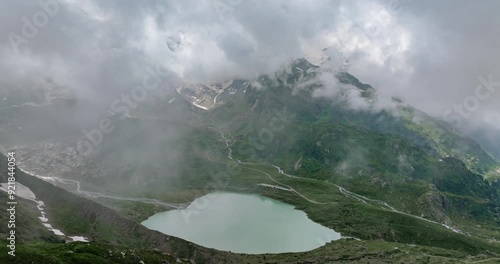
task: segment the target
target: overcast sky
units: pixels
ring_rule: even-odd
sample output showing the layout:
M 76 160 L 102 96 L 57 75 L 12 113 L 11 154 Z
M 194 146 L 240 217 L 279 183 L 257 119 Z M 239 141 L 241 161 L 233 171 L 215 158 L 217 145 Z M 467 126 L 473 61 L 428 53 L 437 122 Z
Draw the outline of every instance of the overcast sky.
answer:
M 134 1 L 112 0 L 106 1 L 60 0 L 55 8 L 53 0 L 40 0 L 48 4 L 49 9 L 40 6 L 37 1 L 3 0 L 0 4 L 0 76 L 3 89 L 27 89 L 26 87 L 58 86 L 65 87 L 80 96 L 107 105 L 121 93 L 126 92 L 139 83 L 148 66 L 163 65 L 177 74 L 182 79 L 209 83 L 238 77 L 252 78 L 259 74 L 274 71 L 291 59 L 305 57 L 315 63 L 320 57 L 322 49 L 329 47 L 329 52 L 340 52 L 350 63 L 349 71 L 362 81 L 374 85 L 382 94 L 400 97 L 412 105 L 438 117 L 456 115 L 453 104 L 462 104 L 468 96 L 475 96 L 476 87 L 481 84 L 480 77 L 500 83 L 500 1 L 493 0 L 469 1 L 448 0 L 444 1 L 390 1 L 276 0 Z M 490 97 L 483 88 L 477 107 L 468 107 L 472 114 L 464 121 L 477 123 L 486 122 L 500 129 L 500 92 L 490 92 Z M 35 33 L 25 26 L 34 23 Z M 469 97 L 467 103 L 475 103 Z

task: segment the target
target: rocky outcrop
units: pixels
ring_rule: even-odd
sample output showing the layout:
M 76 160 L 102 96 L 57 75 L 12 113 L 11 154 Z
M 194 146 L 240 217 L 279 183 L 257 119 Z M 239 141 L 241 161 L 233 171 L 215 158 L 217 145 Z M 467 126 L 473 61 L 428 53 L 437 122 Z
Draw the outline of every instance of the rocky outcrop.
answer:
M 451 203 L 446 197 L 439 193 L 438 189 L 432 184 L 430 184 L 427 192 L 422 195 L 418 198 L 417 203 L 419 207 L 424 212 L 424 217 L 428 218 L 433 219 L 439 222 L 447 225 L 451 225 L 452 223 L 451 219 L 447 216 L 445 212 L 451 207 Z

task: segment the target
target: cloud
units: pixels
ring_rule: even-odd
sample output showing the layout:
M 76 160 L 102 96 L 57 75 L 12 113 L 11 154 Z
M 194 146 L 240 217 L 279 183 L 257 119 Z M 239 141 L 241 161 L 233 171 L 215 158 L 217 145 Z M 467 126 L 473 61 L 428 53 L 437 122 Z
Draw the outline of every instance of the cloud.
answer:
M 4 80 L 4 86 L 19 89 L 45 84 L 48 77 L 53 83 L 106 109 L 111 101 L 130 89 L 141 79 L 147 66 L 163 64 L 183 79 L 202 82 L 213 82 L 236 78 L 254 78 L 260 74 L 276 71 L 291 59 L 305 56 L 312 61 L 319 59 L 325 47 L 338 51 L 350 62 L 349 71 L 363 82 L 373 84 L 385 97 L 396 96 L 433 115 L 441 117 L 446 110 L 473 93 L 478 83 L 478 77 L 492 75 L 495 80 L 500 80 L 500 66 L 495 53 L 500 43 L 499 20 L 496 12 L 500 7 L 500 1 L 488 0 L 480 3 L 464 1 L 419 1 L 401 0 L 360 2 L 356 1 L 307 1 L 303 0 L 253 1 L 208 0 L 202 1 L 89 1 L 60 0 L 60 11 L 28 42 L 19 45 L 19 52 L 15 53 L 7 36 L 12 32 L 22 36 L 23 16 L 30 20 L 41 8 L 37 2 L 8 0 L 2 3 L 0 36 L 5 36 L 0 43 L 0 77 Z M 467 122 L 481 123 L 476 119 L 498 120 L 500 111 L 498 104 L 500 93 L 496 93 L 490 99 L 483 101 L 478 109 Z
M 469 96 L 474 96 L 475 90 L 480 83 L 480 77 L 487 78 L 491 74 L 496 82 L 500 80 L 500 63 L 494 57 L 494 52 L 500 41 L 500 30 L 495 25 L 500 22 L 495 12 L 500 6 L 497 1 L 485 1 L 480 3 L 448 1 L 431 2 L 425 1 L 409 1 L 404 4 L 392 23 L 387 24 L 376 37 L 370 38 L 371 44 L 359 47 L 356 52 L 363 55 L 352 55 L 350 71 L 360 79 L 377 87 L 380 92 L 399 97 L 420 109 L 440 118 L 446 110 L 462 102 Z M 500 92 L 481 102 L 477 110 L 467 119 L 463 119 L 463 126 L 485 122 L 488 115 L 499 116 L 500 110 L 497 103 L 500 98 Z M 372 56 L 381 60 L 369 60 Z M 375 43 L 375 47 L 369 47 Z

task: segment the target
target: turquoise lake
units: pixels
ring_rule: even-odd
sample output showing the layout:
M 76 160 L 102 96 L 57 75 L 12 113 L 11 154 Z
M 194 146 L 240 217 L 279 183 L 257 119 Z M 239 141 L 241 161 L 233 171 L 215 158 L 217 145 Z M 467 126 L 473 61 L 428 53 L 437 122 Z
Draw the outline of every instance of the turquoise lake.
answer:
M 157 213 L 141 223 L 150 229 L 181 238 L 205 247 L 238 253 L 256 254 L 271 253 L 300 252 L 308 251 L 322 246 L 331 241 L 340 239 L 341 235 L 333 230 L 318 224 L 310 220 L 305 213 L 288 204 L 258 195 L 230 193 L 226 192 L 215 192 L 196 199 L 187 208 Z

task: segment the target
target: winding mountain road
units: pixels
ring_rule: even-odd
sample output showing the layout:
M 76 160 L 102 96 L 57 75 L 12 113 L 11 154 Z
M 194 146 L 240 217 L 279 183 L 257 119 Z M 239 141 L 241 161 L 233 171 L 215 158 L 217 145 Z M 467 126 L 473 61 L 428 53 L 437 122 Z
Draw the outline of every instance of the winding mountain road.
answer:
M 341 193 L 348 197 L 350 197 L 364 204 L 371 205 L 373 206 L 372 202 L 373 203 L 378 205 L 382 208 L 391 211 L 395 213 L 401 214 L 415 218 L 424 221 L 435 224 L 440 225 L 456 233 L 464 234 L 460 229 L 441 223 L 425 218 L 400 211 L 383 201 L 373 199 L 354 193 L 347 190 L 343 187 L 326 181 L 322 181 L 315 179 L 301 177 L 285 173 L 283 169 L 275 165 L 270 165 L 274 168 L 277 169 L 279 173 L 288 177 L 297 179 L 310 181 L 317 182 L 326 183 L 337 187 Z M 257 169 L 245 166 L 241 166 L 241 167 L 256 171 L 265 174 L 269 179 L 278 184 L 282 186 L 286 187 L 299 196 L 314 204 L 329 204 L 315 201 L 308 198 L 288 185 L 281 183 L 273 178 L 270 174 L 264 171 Z M 221 135 L 221 141 L 225 142 L 226 146 L 224 149 L 228 149 L 228 158 L 233 161 L 232 152 L 231 146 L 233 146 L 236 141 L 232 135 L 232 143 L 225 135 L 222 131 L 218 130 Z M 255 165 L 266 166 L 270 166 L 268 165 L 248 162 L 244 162 L 237 160 L 239 164 Z M 206 152 L 207 157 L 210 161 L 219 163 L 228 164 L 224 162 L 216 161 L 210 158 L 208 152 Z
M 159 205 L 171 208 L 178 209 L 182 209 L 188 206 L 190 203 L 169 203 L 161 201 L 156 199 L 139 197 L 126 197 L 109 195 L 98 192 L 87 191 L 82 189 L 80 181 L 69 179 L 65 179 L 57 177 L 49 176 L 42 176 L 35 173 L 29 172 L 19 168 L 23 172 L 34 177 L 41 179 L 47 182 L 52 182 L 55 186 L 56 182 L 61 183 L 67 185 L 73 185 L 76 189 L 76 193 L 90 198 L 105 198 L 124 201 L 130 201 L 151 204 Z

